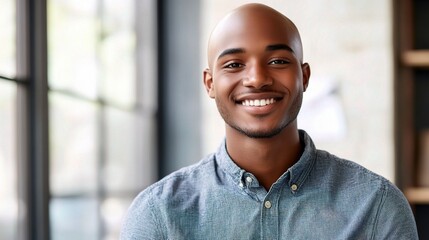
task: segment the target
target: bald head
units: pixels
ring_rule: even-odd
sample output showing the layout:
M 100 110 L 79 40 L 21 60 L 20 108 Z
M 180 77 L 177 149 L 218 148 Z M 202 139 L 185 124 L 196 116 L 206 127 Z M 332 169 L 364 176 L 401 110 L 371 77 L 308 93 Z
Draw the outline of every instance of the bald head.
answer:
M 235 9 L 223 18 L 213 30 L 209 40 L 208 49 L 208 60 L 209 68 L 211 68 L 216 60 L 227 49 L 235 49 L 240 48 L 250 42 L 254 41 L 257 43 L 270 45 L 274 44 L 279 45 L 279 44 L 287 46 L 301 63 L 303 62 L 303 54 L 302 45 L 299 33 L 293 22 L 281 13 L 265 5 L 259 4 L 247 4 Z

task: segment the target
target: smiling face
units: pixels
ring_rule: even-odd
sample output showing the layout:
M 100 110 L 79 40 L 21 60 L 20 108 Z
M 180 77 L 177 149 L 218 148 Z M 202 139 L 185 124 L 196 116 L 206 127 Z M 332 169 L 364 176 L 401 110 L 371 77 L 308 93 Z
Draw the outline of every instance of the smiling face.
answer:
M 309 64 L 302 64 L 302 47 L 298 32 L 291 21 L 273 9 L 259 4 L 249 4 L 236 10 L 226 17 L 217 25 L 210 38 L 208 53 L 209 69 L 204 70 L 204 82 L 209 96 L 215 99 L 219 112 L 228 126 L 227 133 L 231 130 L 252 138 L 266 138 L 275 136 L 288 126 L 296 128 L 296 118 L 301 106 L 303 92 L 307 86 L 310 73 Z

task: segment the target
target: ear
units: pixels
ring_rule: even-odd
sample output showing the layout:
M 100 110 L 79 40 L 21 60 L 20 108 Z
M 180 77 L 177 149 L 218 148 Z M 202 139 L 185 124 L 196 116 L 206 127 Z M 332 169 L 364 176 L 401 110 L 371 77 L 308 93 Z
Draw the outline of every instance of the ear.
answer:
M 301 69 L 302 67 L 303 82 L 303 86 L 304 92 L 305 92 L 308 86 L 311 73 L 310 67 L 308 63 L 304 63 L 303 65 L 302 63 Z
M 214 98 L 215 98 L 215 94 L 214 90 L 213 79 L 211 72 L 209 68 L 206 68 L 203 73 L 203 79 L 204 85 L 209 96 L 209 97 Z

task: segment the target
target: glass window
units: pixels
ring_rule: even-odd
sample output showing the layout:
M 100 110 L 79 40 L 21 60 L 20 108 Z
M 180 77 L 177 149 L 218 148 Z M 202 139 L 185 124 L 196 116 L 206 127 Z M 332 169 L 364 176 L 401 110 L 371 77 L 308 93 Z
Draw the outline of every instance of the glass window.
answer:
M 91 194 L 97 191 L 97 169 L 98 153 L 97 130 L 97 105 L 71 97 L 65 96 L 61 94 L 51 93 L 49 98 L 50 106 L 50 170 L 50 183 L 53 196 L 60 195 L 62 196 L 71 195 Z
M 135 102 L 136 88 L 135 63 L 136 57 L 135 44 L 134 9 L 134 0 L 128 0 L 118 1 L 116 0 L 104 1 L 103 8 L 103 21 L 102 25 L 103 33 L 103 38 L 100 43 L 101 51 L 102 75 L 102 97 L 110 102 L 128 107 L 132 106 Z
M 75 198 L 53 198 L 50 203 L 50 214 L 52 239 L 71 240 L 91 240 L 98 239 L 98 227 L 97 223 L 98 219 L 98 202 L 96 198 L 92 197 L 85 198 L 77 197 Z
M 149 114 L 143 115 L 142 110 L 137 103 L 138 87 L 136 69 L 137 40 L 135 22 L 136 0 L 91 0 L 83 4 L 70 0 L 48 0 L 48 45 L 49 65 L 50 155 L 50 187 L 51 195 L 50 210 L 52 239 L 118 239 L 122 219 L 131 201 L 153 178 L 153 173 L 145 174 L 153 169 L 145 166 L 150 160 L 144 159 L 142 151 L 143 128 L 153 127 L 148 123 L 153 120 Z M 143 79 L 148 82 L 155 79 Z
M 108 192 L 113 192 L 134 191 L 138 188 L 136 186 L 139 182 L 139 173 L 137 166 L 136 156 L 138 147 L 136 139 L 137 135 L 135 131 L 136 127 L 137 119 L 133 112 L 122 111 L 114 108 L 106 108 L 106 160 L 103 174 L 105 187 Z M 111 179 L 115 179 L 115 181 L 111 181 Z
M 0 80 L 0 161 L 0 181 L 1 185 L 0 190 L 0 239 L 15 239 L 17 234 L 18 212 L 17 179 L 16 137 L 16 128 L 15 124 L 16 120 L 16 105 L 16 84 L 14 83 Z
M 50 88 L 74 92 L 81 95 L 94 99 L 96 98 L 97 91 L 98 69 L 97 44 L 99 33 L 99 22 L 97 18 L 97 1 L 93 0 L 85 1 L 85 5 L 78 1 L 70 0 L 50 0 L 48 4 L 48 34 L 49 84 Z
M 16 122 L 16 83 L 11 82 L 0 79 L 0 170 L 0 181 L 1 185 L 0 190 L 0 239 L 15 239 L 18 235 L 18 198 L 17 157 L 16 153 L 17 147 L 16 143 L 17 139 Z M 5 0 L 1 2 L 0 13 L 0 37 L 2 46 L 0 49 L 0 76 L 5 77 L 12 78 L 16 77 L 16 4 L 15 0 Z
M 14 78 L 16 74 L 16 20 L 15 22 L 16 14 L 16 4 L 15 0 L 2 0 L 0 10 L 0 37 L 1 41 L 0 54 L 0 76 L 5 76 L 10 78 Z
M 127 210 L 131 203 L 134 198 L 127 198 L 115 196 L 109 196 L 103 200 L 100 207 L 101 209 L 101 214 L 102 220 L 105 226 L 104 240 L 114 240 L 118 239 L 123 218 L 124 214 Z

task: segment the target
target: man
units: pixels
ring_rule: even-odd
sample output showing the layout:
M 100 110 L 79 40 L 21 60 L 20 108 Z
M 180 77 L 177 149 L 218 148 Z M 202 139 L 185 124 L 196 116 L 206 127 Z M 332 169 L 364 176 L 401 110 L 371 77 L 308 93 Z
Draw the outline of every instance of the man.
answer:
M 134 201 L 126 218 L 121 237 L 125 239 L 417 239 L 416 227 L 409 205 L 400 191 L 388 181 L 356 164 L 339 158 L 324 151 L 316 150 L 311 138 L 303 131 L 297 129 L 297 117 L 310 76 L 310 66 L 303 62 L 303 50 L 298 30 L 288 18 L 271 8 L 260 4 L 249 4 L 238 8 L 222 19 L 213 31 L 209 41 L 208 54 L 208 67 L 204 72 L 204 84 L 210 97 L 215 100 L 219 111 L 225 122 L 226 138 L 217 151 L 196 164 L 173 173 L 143 191 Z

